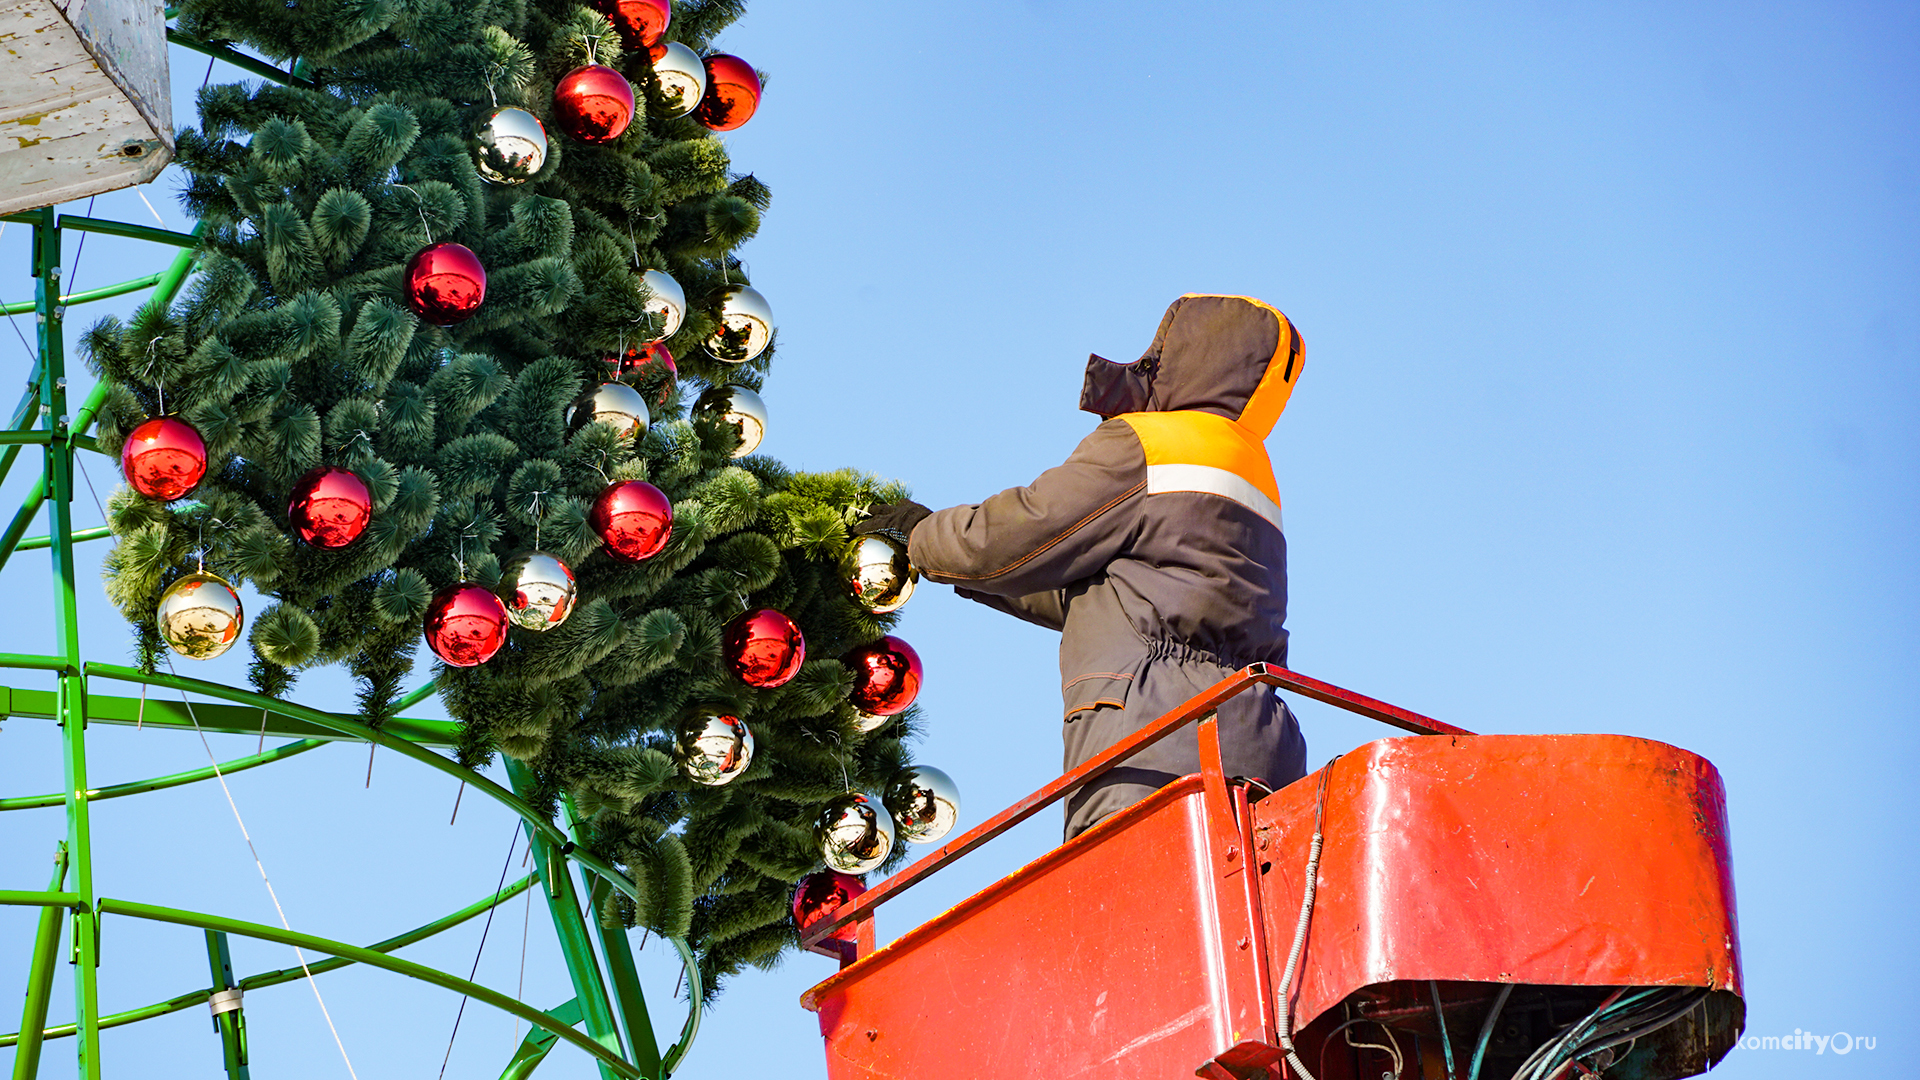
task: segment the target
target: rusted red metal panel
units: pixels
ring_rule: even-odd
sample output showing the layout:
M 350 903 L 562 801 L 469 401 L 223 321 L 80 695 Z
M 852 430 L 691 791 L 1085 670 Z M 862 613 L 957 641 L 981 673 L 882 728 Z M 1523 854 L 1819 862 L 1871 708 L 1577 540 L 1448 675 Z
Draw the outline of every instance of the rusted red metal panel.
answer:
M 818 1012 L 832 1080 L 909 1077 L 919 1080 L 987 1080 L 998 1077 L 1189 1077 L 1199 1064 L 1243 1039 L 1262 1037 L 1261 1008 L 1243 878 L 1244 838 L 1237 826 L 1224 838 L 1212 832 L 1202 777 L 1192 776 L 1163 789 L 808 991 L 802 1003 Z
M 1698 986 L 1741 993 L 1741 971 L 1724 791 L 1714 766 L 1695 754 L 1655 741 L 1610 735 L 1399 737 L 1366 744 L 1331 765 L 1315 908 L 1293 1003 L 1297 1029 L 1365 986 L 1427 980 L 1583 986 Z M 1315 776 L 1253 806 L 1254 835 L 1269 942 L 1288 942 L 1292 936 L 1315 812 Z

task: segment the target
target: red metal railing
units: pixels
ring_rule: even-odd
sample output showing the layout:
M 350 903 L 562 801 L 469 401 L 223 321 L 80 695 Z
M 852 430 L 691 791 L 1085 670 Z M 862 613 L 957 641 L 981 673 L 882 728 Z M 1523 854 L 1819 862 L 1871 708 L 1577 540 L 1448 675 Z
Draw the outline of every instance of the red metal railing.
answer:
M 1285 690 L 1421 735 L 1471 735 L 1469 731 L 1264 662 L 1247 666 L 971 830 L 876 885 L 826 919 L 811 926 L 800 940 L 804 948 L 838 956 L 844 965 L 873 950 L 872 913 L 875 908 L 965 854 L 996 837 L 1143 750 L 1174 734 L 1186 725 L 1214 711 L 1221 703 L 1259 684 Z M 830 938 L 837 930 L 857 922 L 858 944 Z M 1203 737 L 1203 760 L 1219 761 L 1216 740 Z

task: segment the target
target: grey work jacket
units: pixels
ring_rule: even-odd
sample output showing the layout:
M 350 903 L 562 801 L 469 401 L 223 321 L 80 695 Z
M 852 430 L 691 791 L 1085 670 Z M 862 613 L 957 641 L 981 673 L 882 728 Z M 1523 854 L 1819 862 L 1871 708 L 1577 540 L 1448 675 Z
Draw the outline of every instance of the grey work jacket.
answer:
M 955 585 L 961 595 L 1062 633 L 1060 653 L 1064 715 L 1064 766 L 1071 769 L 1251 661 L 1286 664 L 1286 547 L 1276 486 L 1263 443 L 1291 394 L 1305 361 L 1299 337 L 1283 314 L 1256 300 L 1225 296 L 1186 296 L 1170 307 L 1148 352 L 1132 365 L 1091 357 L 1081 407 L 1105 418 L 1064 463 L 1025 486 L 1008 489 L 979 503 L 934 512 L 910 536 L 911 561 L 931 580 Z M 1296 720 L 1271 691 L 1255 687 L 1218 709 L 1225 771 L 1280 786 L 1304 775 L 1305 747 Z M 1192 727 L 1140 753 L 1075 794 L 1067 805 L 1068 838 L 1174 779 L 1199 770 L 1197 737 Z

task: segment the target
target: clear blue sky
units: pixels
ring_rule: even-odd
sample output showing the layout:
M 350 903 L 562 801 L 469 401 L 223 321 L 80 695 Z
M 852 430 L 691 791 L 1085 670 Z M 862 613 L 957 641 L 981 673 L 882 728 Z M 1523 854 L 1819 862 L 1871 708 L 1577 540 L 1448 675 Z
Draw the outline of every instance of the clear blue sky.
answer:
M 1879 1048 L 1846 1056 L 1736 1051 L 1717 1076 L 1909 1077 L 1915 1048 L 1915 765 L 1920 698 L 1914 529 L 1920 520 L 1919 14 L 1913 5 L 1477 5 L 1474 9 L 1257 3 L 761 3 L 720 44 L 772 73 L 761 113 L 728 139 L 736 165 L 771 184 L 774 208 L 745 256 L 781 327 L 767 450 L 800 467 L 858 466 L 905 479 L 930 506 L 972 501 L 1059 462 L 1093 422 L 1074 409 L 1085 354 L 1137 356 L 1169 300 L 1189 290 L 1254 294 L 1285 310 L 1305 334 L 1308 369 L 1270 444 L 1287 512 L 1294 668 L 1483 732 L 1622 732 L 1677 743 L 1716 762 L 1729 788 L 1751 1032 L 1874 1035 Z M 377 940 L 487 893 L 498 875 L 512 823 L 471 798 L 450 828 L 451 785 L 387 755 L 364 791 L 364 756 L 340 746 L 235 778 L 233 789 L 295 924 L 348 940 Z M 901 630 L 927 660 L 930 733 L 918 755 L 956 777 L 973 824 L 1059 771 L 1053 638 L 925 586 Z M 273 920 L 219 788 L 200 785 L 100 807 L 102 893 Z M 772 975 L 744 974 L 713 1008 L 683 1078 L 825 1076 L 816 1029 L 795 998 L 832 965 L 801 955 Z M 321 982 L 360 1077 L 435 1074 L 456 1001 L 382 974 L 347 970 Z M 103 939 L 107 1007 L 126 1008 L 206 985 L 198 935 L 118 922 Z M 309 992 L 297 983 L 247 998 L 258 1076 L 346 1076 Z M 108 1065 L 120 1076 L 213 1077 L 219 1048 L 197 1009 L 107 1035 Z M 1041 851 L 1058 836 L 1050 816 L 885 910 L 882 934 L 897 934 Z M 97 776 L 107 782 L 205 763 L 198 743 L 178 736 L 96 728 Z M 60 822 L 39 812 L 0 818 L 0 888 L 41 888 Z M 59 787 L 52 725 L 16 719 L 0 730 L 0 792 Z M 447 1076 L 496 1076 L 513 1042 L 511 1019 L 470 1006 Z M 0 651 L 48 647 L 38 553 L 6 570 L 12 618 Z M 69 279 L 84 289 L 157 267 L 165 252 L 93 238 Z M 480 978 L 511 990 L 518 976 L 523 913 L 509 904 L 494 923 Z M 1310 704 L 1299 707 L 1316 762 L 1382 733 Z M 548 927 L 533 912 L 527 996 L 546 1005 L 568 997 Z M 0 235 L 0 299 L 28 296 L 23 228 Z M 90 655 L 119 660 L 127 637 L 91 582 Z M 479 939 L 475 923 L 408 954 L 464 971 Z M 25 971 L 30 918 L 0 909 L 0 973 Z M 186 120 L 205 60 L 176 51 L 177 114 Z M 671 971 L 654 947 L 657 1026 L 675 1027 Z M 347 708 L 344 679 L 312 675 L 300 698 Z M 286 950 L 236 946 L 247 971 L 288 965 Z M 152 221 L 135 196 L 102 197 L 99 215 Z M 560 1049 L 540 1075 L 589 1077 L 584 1057 Z M 167 176 L 152 195 L 170 227 L 186 228 Z M 44 1076 L 71 1075 L 71 1042 L 50 1044 Z M 237 654 L 190 673 L 242 682 Z M 24 372 L 26 353 L 0 328 L 0 361 Z

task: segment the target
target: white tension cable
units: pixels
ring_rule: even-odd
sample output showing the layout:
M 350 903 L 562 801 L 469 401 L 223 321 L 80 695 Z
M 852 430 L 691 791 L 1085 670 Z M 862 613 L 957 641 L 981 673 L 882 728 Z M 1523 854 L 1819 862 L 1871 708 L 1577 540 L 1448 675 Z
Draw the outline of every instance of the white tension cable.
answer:
M 282 927 L 291 933 L 291 927 L 225 779 L 223 772 L 198 721 L 192 703 L 183 690 L 182 699 L 193 725 L 208 756 L 215 776 L 218 781 L 274 906 Z M 293 946 L 297 960 L 314 995 L 352 1080 L 358 1080 L 356 1072 L 302 951 L 298 946 Z M 169 670 L 178 678 L 171 656 L 167 656 Z

